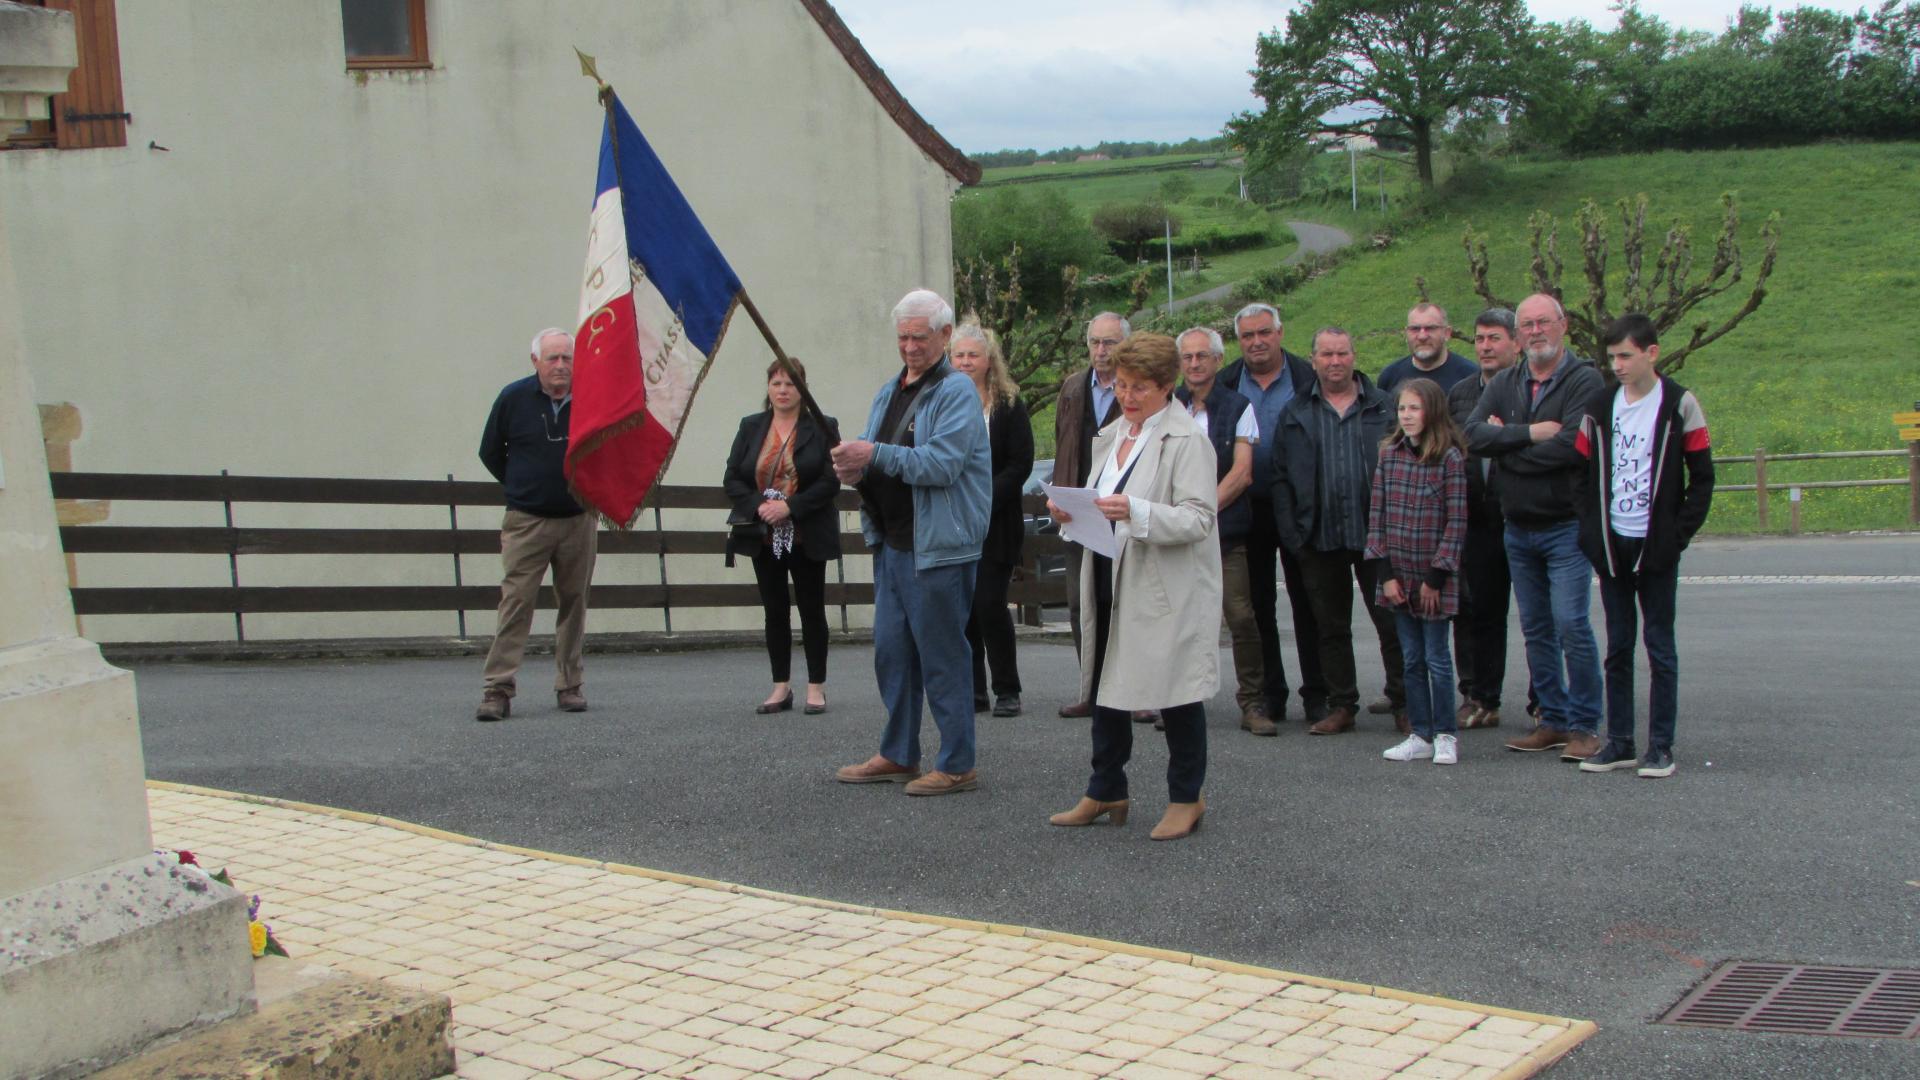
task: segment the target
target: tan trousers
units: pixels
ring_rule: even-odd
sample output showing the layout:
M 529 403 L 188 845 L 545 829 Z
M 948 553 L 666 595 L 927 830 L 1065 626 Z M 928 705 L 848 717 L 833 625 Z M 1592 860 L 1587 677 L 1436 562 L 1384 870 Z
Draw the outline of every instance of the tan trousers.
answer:
M 568 518 L 548 518 L 508 509 L 501 528 L 503 576 L 496 632 L 485 663 L 484 686 L 513 695 L 542 580 L 551 565 L 557 605 L 555 652 L 557 667 L 555 691 L 579 688 L 583 677 L 582 653 L 589 588 L 596 555 L 596 516 L 587 512 Z
M 1236 544 L 1222 552 L 1223 617 L 1231 639 L 1231 650 L 1237 677 L 1236 701 L 1243 713 L 1256 705 L 1265 707 L 1265 677 L 1262 644 L 1252 602 L 1246 545 Z

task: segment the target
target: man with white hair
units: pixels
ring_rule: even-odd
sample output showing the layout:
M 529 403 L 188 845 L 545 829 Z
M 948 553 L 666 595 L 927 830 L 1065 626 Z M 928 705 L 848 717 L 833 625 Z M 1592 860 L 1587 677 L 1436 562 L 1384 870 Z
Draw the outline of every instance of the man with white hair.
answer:
M 1089 366 L 1065 376 L 1055 401 L 1055 454 L 1052 482 L 1060 486 L 1086 487 L 1091 470 L 1091 446 L 1096 432 L 1119 417 L 1113 354 L 1130 335 L 1130 323 L 1120 314 L 1106 310 L 1090 318 L 1086 330 Z M 1083 546 L 1069 543 L 1066 554 L 1065 575 L 1068 593 L 1068 616 L 1077 655 L 1081 647 L 1079 580 Z M 1060 707 L 1059 715 L 1064 718 L 1091 717 L 1093 708 L 1091 701 L 1077 701 Z
M 564 472 L 569 433 L 574 336 L 566 331 L 550 327 L 535 336 L 530 347 L 534 374 L 507 385 L 498 396 L 485 425 L 479 455 L 487 470 L 504 485 L 506 510 L 501 529 L 501 551 L 504 570 L 495 634 L 485 663 L 483 697 L 474 719 L 497 722 L 508 717 L 540 586 L 550 566 L 558 605 L 555 634 L 557 708 L 570 712 L 586 711 L 587 703 L 582 691 L 584 631 L 590 581 L 596 557 L 595 516 L 585 512 L 569 493 Z
M 877 392 L 863 437 L 837 445 L 831 452 L 836 475 L 862 492 L 862 532 L 875 560 L 874 662 L 877 682 L 888 716 L 878 752 L 866 761 L 838 769 L 837 779 L 845 783 L 905 782 L 908 795 L 931 796 L 971 790 L 977 786 L 970 646 L 965 633 L 991 506 L 991 450 L 972 379 L 954 369 L 945 352 L 954 327 L 952 306 L 934 292 L 915 289 L 893 308 L 897 349 L 904 368 Z M 923 698 L 940 733 L 940 746 L 934 769 L 922 775 L 920 733 Z
M 1605 742 L 1598 734 L 1603 692 L 1598 650 L 1589 619 L 1593 569 L 1581 549 L 1573 490 L 1587 462 L 1575 445 L 1581 423 L 1601 400 L 1605 383 L 1596 368 L 1564 345 L 1567 323 L 1563 306 L 1552 296 L 1540 292 L 1523 299 L 1515 314 L 1526 362 L 1509 367 L 1489 379 L 1465 428 L 1472 452 L 1492 458 L 1505 529 L 1503 537 L 1525 645 L 1532 689 L 1539 702 L 1540 721 L 1532 731 L 1505 744 L 1510 751 L 1529 752 L 1560 750 L 1562 761 L 1580 762 L 1602 750 Z

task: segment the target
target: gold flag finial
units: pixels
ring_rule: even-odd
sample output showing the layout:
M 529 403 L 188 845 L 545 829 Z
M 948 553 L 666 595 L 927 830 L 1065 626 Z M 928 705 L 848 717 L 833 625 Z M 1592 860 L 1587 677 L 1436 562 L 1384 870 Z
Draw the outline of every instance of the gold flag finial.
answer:
M 582 52 L 575 46 L 575 51 L 580 63 L 583 75 L 593 78 L 601 88 L 605 88 L 607 84 L 600 76 L 597 71 L 595 58 Z

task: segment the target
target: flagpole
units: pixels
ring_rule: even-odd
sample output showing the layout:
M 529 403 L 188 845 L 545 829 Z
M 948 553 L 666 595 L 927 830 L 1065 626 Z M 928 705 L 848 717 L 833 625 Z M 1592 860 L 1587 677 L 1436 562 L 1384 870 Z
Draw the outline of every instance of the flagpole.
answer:
M 827 439 L 830 448 L 839 445 L 840 439 L 813 397 L 804 377 L 778 343 L 766 321 L 742 286 L 738 295 L 739 301 L 776 357 L 777 362 L 798 390 L 806 413 Z M 575 48 L 584 74 L 597 82 L 597 96 L 605 111 L 609 137 L 612 144 L 616 182 L 624 186 L 620 173 L 620 156 L 618 142 L 618 126 L 614 119 L 612 105 L 617 95 L 611 86 L 599 76 L 594 59 Z

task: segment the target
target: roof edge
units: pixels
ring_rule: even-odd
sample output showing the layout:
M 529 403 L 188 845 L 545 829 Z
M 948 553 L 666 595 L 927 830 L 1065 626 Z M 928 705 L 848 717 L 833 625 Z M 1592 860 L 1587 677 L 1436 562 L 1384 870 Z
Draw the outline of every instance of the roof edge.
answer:
M 801 4 L 820 26 L 859 78 L 863 81 L 880 105 L 920 149 L 963 185 L 975 185 L 981 178 L 981 169 L 962 152 L 951 144 L 916 111 L 885 74 L 827 0 L 800 0 Z

